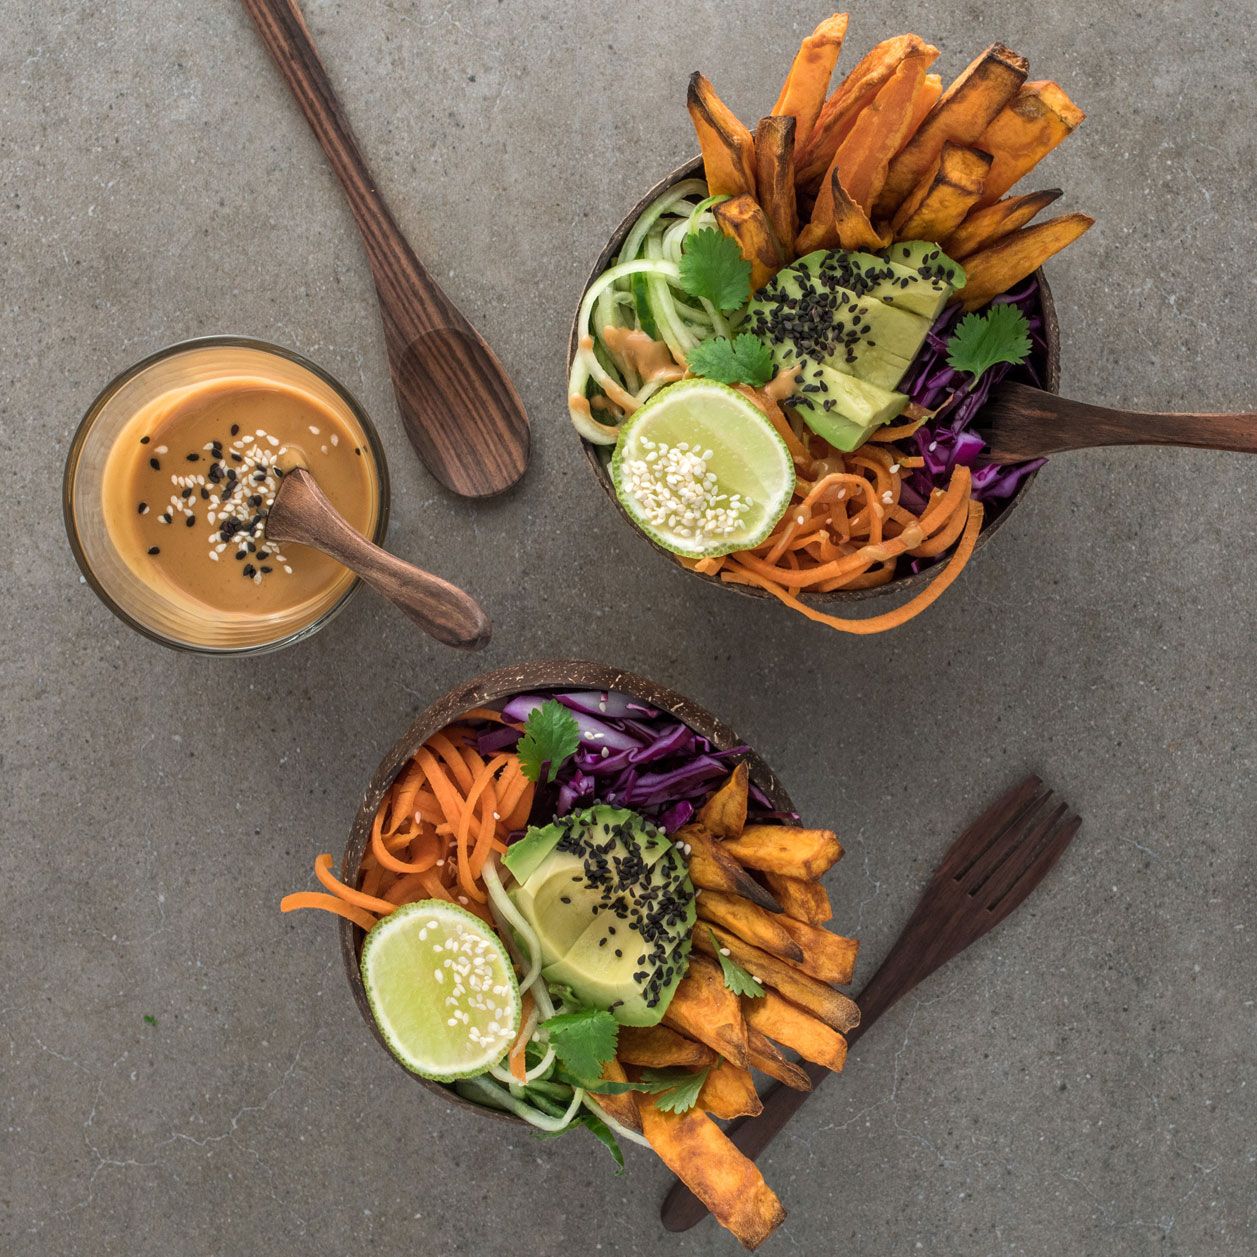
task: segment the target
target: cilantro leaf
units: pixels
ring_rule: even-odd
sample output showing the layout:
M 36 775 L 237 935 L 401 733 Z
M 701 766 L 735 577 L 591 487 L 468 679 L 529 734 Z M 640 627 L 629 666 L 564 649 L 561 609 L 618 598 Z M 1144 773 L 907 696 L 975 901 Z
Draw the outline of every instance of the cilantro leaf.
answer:
M 688 369 L 694 374 L 728 384 L 742 382 L 757 387 L 767 384 L 775 372 L 771 346 L 751 333 L 742 333 L 732 339 L 717 338 L 701 342 L 688 353 Z
M 737 995 L 758 998 L 766 996 L 764 988 L 749 972 L 727 955 L 714 931 L 709 929 L 709 933 L 716 950 L 716 955 L 721 967 L 725 986 Z
M 577 721 L 568 709 L 556 700 L 550 699 L 542 703 L 528 715 L 524 731 L 516 747 L 522 773 L 531 781 L 540 782 L 543 769 L 548 765 L 548 783 L 555 780 L 559 766 L 577 750 L 580 740 L 580 729 Z
M 679 265 L 680 285 L 690 295 L 709 300 L 719 310 L 732 311 L 746 303 L 751 295 L 751 265 L 742 255 L 736 242 L 717 229 L 706 228 L 686 236 Z
M 558 1014 L 541 1023 L 541 1028 L 546 1031 L 550 1043 L 563 1066 L 578 1078 L 596 1079 L 600 1076 L 604 1064 L 615 1055 L 618 1036 L 618 1024 L 613 1016 L 604 1010 L 587 1009 L 581 1011 Z
M 1003 303 L 990 307 L 984 314 L 970 313 L 962 319 L 949 339 L 947 362 L 955 370 L 969 372 L 976 381 L 988 369 L 998 363 L 1020 364 L 1027 358 L 1031 350 L 1028 321 L 1023 313 L 1014 305 Z
M 654 1104 L 658 1111 L 681 1114 L 694 1107 L 710 1070 L 709 1066 L 693 1074 L 679 1074 L 674 1071 L 648 1069 L 642 1071 L 642 1081 L 651 1084 L 664 1084 L 663 1089 L 657 1092 Z

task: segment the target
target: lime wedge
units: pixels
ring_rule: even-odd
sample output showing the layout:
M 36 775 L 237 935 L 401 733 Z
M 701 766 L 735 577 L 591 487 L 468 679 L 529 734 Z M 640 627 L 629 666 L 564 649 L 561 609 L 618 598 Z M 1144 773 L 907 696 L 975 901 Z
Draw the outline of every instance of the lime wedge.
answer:
M 503 1058 L 518 1033 L 521 1017 L 521 997 L 508 954 L 495 932 L 471 912 L 442 900 L 425 900 L 399 907 L 371 929 L 362 947 L 361 972 L 367 997 L 377 1026 L 390 1049 L 407 1070 L 442 1082 L 479 1075 Z
M 796 483 L 794 465 L 786 444 L 766 416 L 746 397 L 726 385 L 700 378 L 679 381 L 660 390 L 625 422 L 611 462 L 611 476 L 620 502 L 637 525 L 656 542 L 673 553 L 694 558 L 717 556 L 756 546 L 768 536 L 789 505 Z

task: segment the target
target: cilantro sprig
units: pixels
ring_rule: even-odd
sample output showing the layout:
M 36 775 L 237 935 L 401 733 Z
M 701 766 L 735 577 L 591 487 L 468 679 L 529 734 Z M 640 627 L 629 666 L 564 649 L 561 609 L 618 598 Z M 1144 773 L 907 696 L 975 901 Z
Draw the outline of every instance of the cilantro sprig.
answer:
M 699 343 L 688 353 L 688 366 L 691 373 L 727 384 L 741 382 L 757 387 L 767 384 L 774 376 L 774 364 L 771 346 L 752 333 L 742 333 L 732 338 L 716 338 Z
M 618 1023 L 609 1012 L 594 1008 L 558 1014 L 541 1023 L 541 1029 L 546 1032 L 550 1043 L 563 1067 L 577 1078 L 593 1080 L 599 1078 L 605 1064 L 614 1057 L 618 1039 Z
M 751 265 L 742 255 L 737 243 L 717 229 L 705 228 L 686 236 L 679 265 L 679 281 L 682 288 L 692 296 L 708 299 L 719 311 L 732 311 L 743 305 L 751 297 Z
M 550 699 L 533 709 L 526 720 L 524 732 L 516 747 L 521 770 L 530 781 L 539 782 L 543 771 L 548 766 L 547 782 L 553 782 L 562 763 L 575 753 L 580 743 L 580 730 L 578 722 L 568 709 L 556 700 Z
M 953 369 L 970 373 L 975 382 L 991 367 L 998 363 L 1021 364 L 1031 353 L 1030 328 L 1025 315 L 1014 305 L 1003 303 L 990 307 L 984 314 L 972 313 L 965 316 L 956 327 L 948 341 L 947 362 Z
M 716 957 L 720 964 L 725 986 L 739 996 L 746 996 L 754 998 L 765 997 L 765 989 L 747 970 L 727 955 L 714 931 L 709 929 L 708 933 L 716 950 Z
M 641 1089 L 654 1091 L 654 1104 L 658 1111 L 681 1114 L 694 1107 L 710 1070 L 709 1066 L 692 1074 L 679 1074 L 675 1071 L 651 1069 L 643 1070 L 641 1080 L 646 1086 Z

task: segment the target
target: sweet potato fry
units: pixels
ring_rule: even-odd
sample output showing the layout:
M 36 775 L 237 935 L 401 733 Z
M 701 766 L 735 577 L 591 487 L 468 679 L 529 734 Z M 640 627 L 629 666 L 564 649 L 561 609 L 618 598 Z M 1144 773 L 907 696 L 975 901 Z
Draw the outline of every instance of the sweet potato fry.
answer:
M 941 75 L 931 73 L 926 75 L 919 88 L 912 107 L 912 118 L 909 129 L 909 137 L 915 134 L 924 120 L 937 103 L 942 93 L 943 87 Z
M 963 292 L 965 310 L 977 309 L 1026 278 L 1046 260 L 1085 233 L 1096 221 L 1084 213 L 1071 213 L 1013 232 L 965 260 L 965 268 L 968 279 Z
M 754 292 L 768 282 L 786 263 L 785 255 L 764 211 L 752 195 L 740 195 L 714 206 L 712 212 L 721 230 L 737 242 L 744 258 L 751 263 L 751 287 Z
M 946 141 L 962 145 L 974 144 L 1003 107 L 1009 102 L 1024 82 L 1028 67 L 1026 59 L 996 43 L 984 51 L 946 90 L 917 131 L 891 163 L 873 214 L 876 220 L 893 218 L 903 202 L 929 171 Z
M 727 1120 L 742 1116 L 755 1116 L 762 1112 L 762 1103 L 756 1091 L 753 1078 L 748 1070 L 734 1065 L 721 1058 L 711 1069 L 700 1091 L 697 1107 L 722 1120 Z
M 746 1027 L 741 1014 L 737 996 L 725 986 L 719 965 L 705 956 L 691 954 L 688 971 L 676 990 L 663 1019 L 665 1024 L 705 1044 L 733 1063 L 744 1067 L 747 1062 Z M 696 931 L 696 939 L 701 936 L 711 939 L 704 930 Z
M 714 891 L 705 891 L 697 900 L 697 910 L 699 918 L 727 928 L 749 943 L 796 963 L 803 963 L 804 950 L 789 931 L 782 915 L 766 912 L 745 898 Z
M 955 261 L 960 261 L 1028 223 L 1041 211 L 1062 195 L 1062 190 L 1058 188 L 1007 198 L 990 205 L 972 209 L 961 224 L 943 244 L 945 252 Z
M 831 164 L 836 151 L 859 112 L 870 103 L 907 55 L 926 44 L 915 34 L 904 34 L 881 42 L 867 53 L 828 98 L 806 140 L 797 139 L 796 165 L 799 188 L 811 190 L 818 187 Z
M 832 918 L 832 910 L 826 889 L 819 881 L 800 879 L 765 871 L 763 876 L 783 912 L 797 920 L 813 925 L 822 925 Z
M 776 1046 L 762 1032 L 748 1027 L 749 1049 L 749 1059 L 752 1067 L 796 1090 L 811 1091 L 812 1085 L 807 1073 L 802 1067 L 786 1058 Z
M 723 844 L 722 850 L 747 867 L 802 878 L 817 878 L 841 858 L 843 850 L 833 831 L 772 824 L 747 825 L 740 836 Z
M 721 787 L 699 808 L 697 821 L 714 837 L 721 840 L 735 837 L 742 832 L 746 822 L 749 793 L 749 773 L 745 763 L 739 763 Z
M 640 1113 L 643 1133 L 659 1157 L 707 1207 L 715 1219 L 749 1249 L 754 1250 L 784 1220 L 785 1212 L 778 1198 L 766 1184 L 759 1170 L 728 1138 L 708 1115 L 697 1108 L 681 1114 L 659 1112 L 650 1096 L 634 1094 Z
M 639 1067 L 660 1068 L 678 1067 L 693 1071 L 712 1065 L 717 1059 L 716 1053 L 709 1047 L 660 1024 L 646 1027 L 620 1026 L 617 1044 L 617 1056 L 621 1062 Z
M 771 912 L 778 911 L 778 907 L 771 894 L 744 869 L 734 857 L 725 851 L 723 844 L 717 843 L 701 824 L 691 823 L 678 830 L 674 840 L 688 847 L 688 871 L 693 885 L 703 890 L 712 890 L 741 895 Z
M 753 197 L 756 193 L 754 147 L 750 132 L 725 105 L 704 75 L 696 71 L 690 78 L 687 104 L 699 141 L 704 163 L 705 175 L 711 194 L 737 196 L 745 194 Z
M 617 1121 L 637 1131 L 641 1130 L 640 1118 L 631 1093 L 626 1093 L 619 1095 L 591 1095 L 595 1103 Z M 606 1081 L 623 1083 L 629 1081 L 620 1060 L 614 1058 L 604 1064 L 601 1077 Z
M 798 225 L 795 182 L 794 151 L 795 118 L 786 115 L 765 117 L 759 122 L 754 135 L 757 186 L 760 204 L 786 257 L 792 257 Z
M 977 144 L 994 156 L 981 205 L 993 204 L 1066 137 L 1086 117 L 1058 84 L 1050 81 L 1034 81 L 1026 84 L 987 126 L 978 140 Z
M 848 26 L 848 14 L 835 13 L 821 22 L 810 36 L 803 39 L 772 111 L 773 116 L 789 116 L 795 120 L 795 142 L 800 146 L 806 142 L 823 105 L 831 77 L 839 56 Z
M 748 1026 L 796 1052 L 804 1059 L 837 1072 L 843 1068 L 847 1053 L 847 1041 L 843 1035 L 770 990 L 761 998 L 743 998 L 743 1012 Z
M 730 956 L 764 984 L 774 989 L 781 995 L 820 1018 L 833 1028 L 845 1033 L 859 1023 L 859 1010 L 853 1001 L 784 961 L 746 943 L 721 927 L 713 926 L 710 931 L 699 930 L 694 933 L 694 947 L 711 954 L 717 951 L 710 938 L 713 932 L 719 947 L 728 947 Z
M 891 232 L 878 233 L 865 213 L 847 194 L 841 183 L 840 172 L 835 170 L 829 175 L 831 187 L 832 218 L 827 222 L 811 221 L 800 234 L 795 247 L 800 256 L 819 248 L 841 247 L 853 250 L 879 251 L 891 242 Z
M 839 170 L 843 187 L 851 199 L 868 214 L 881 189 L 891 161 L 913 134 L 911 128 L 917 96 L 924 84 L 926 72 L 939 53 L 937 48 L 926 44 L 909 52 L 874 98 L 858 115 L 836 151 L 828 173 Z M 815 209 L 831 215 L 828 179 L 823 178 Z
M 991 165 L 990 155 L 979 149 L 945 142 L 936 164 L 901 207 L 892 224 L 895 239 L 940 241 L 953 232 L 980 198 L 986 175 Z
M 859 946 L 858 941 L 809 924 L 791 919 L 783 915 L 769 919 L 780 921 L 782 927 L 801 949 L 802 958 L 794 962 L 807 973 L 828 984 L 847 985 L 852 979 Z

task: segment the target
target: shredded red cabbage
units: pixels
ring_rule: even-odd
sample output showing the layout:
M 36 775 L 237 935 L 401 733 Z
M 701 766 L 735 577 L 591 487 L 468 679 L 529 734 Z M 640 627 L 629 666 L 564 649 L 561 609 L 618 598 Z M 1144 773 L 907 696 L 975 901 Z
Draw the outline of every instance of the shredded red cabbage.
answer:
M 947 362 L 949 337 L 963 314 L 956 305 L 939 316 L 900 388 L 916 404 L 937 412 L 936 417 L 919 429 L 913 438 L 926 465 L 905 480 L 903 497 L 910 510 L 922 511 L 933 488 L 945 488 L 956 464 L 972 468 L 974 497 L 985 503 L 1006 501 L 1045 460 L 1040 459 L 1018 464 L 994 464 L 983 457 L 987 443 L 971 426 L 995 385 L 1010 377 L 1041 386 L 1040 364 L 1047 358 L 1038 278 L 1031 277 L 1022 287 L 994 299 L 991 304 L 1012 304 L 1021 309 L 1029 323 L 1032 348 L 1029 360 L 1017 367 L 1004 363 L 989 368 L 976 383 L 969 373 L 955 370 Z
M 555 782 L 538 789 L 531 820 L 539 823 L 597 801 L 628 807 L 659 823 L 670 834 L 686 823 L 749 748 L 740 746 L 718 751 L 710 741 L 670 715 L 617 692 L 565 692 L 520 694 L 503 705 L 502 712 L 509 720 L 523 722 L 534 708 L 553 697 L 573 711 L 581 731 L 580 749 L 559 768 Z M 493 726 L 478 734 L 478 749 L 483 756 L 514 746 L 521 734 L 514 728 Z M 765 794 L 752 782 L 749 805 L 757 820 L 798 818 L 775 811 Z

